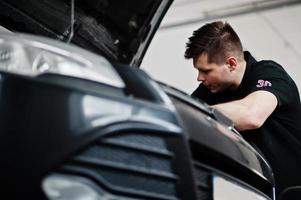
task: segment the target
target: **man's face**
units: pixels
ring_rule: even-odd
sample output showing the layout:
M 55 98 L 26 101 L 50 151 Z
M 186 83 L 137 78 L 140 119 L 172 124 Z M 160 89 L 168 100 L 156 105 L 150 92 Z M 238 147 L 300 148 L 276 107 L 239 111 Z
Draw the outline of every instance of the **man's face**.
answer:
M 213 62 L 212 63 L 208 63 L 208 55 L 207 53 L 203 53 L 193 60 L 194 67 L 198 70 L 198 73 L 197 80 L 202 82 L 202 84 L 206 87 L 213 93 L 218 93 L 223 91 L 230 87 L 233 83 L 232 82 L 230 69 L 226 63 L 224 64 L 219 65 Z

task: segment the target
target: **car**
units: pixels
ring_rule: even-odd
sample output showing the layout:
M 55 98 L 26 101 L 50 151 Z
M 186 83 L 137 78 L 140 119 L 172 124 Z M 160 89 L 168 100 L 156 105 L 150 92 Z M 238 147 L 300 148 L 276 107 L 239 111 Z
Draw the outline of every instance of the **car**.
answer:
M 272 170 L 261 154 L 242 138 L 228 118 L 205 103 L 192 98 L 187 94 L 163 83 L 155 81 L 139 68 L 148 46 L 172 0 L 128 0 L 124 1 L 112 0 L 75 1 L 63 0 L 42 1 L 26 0 L 7 0 L 0 2 L 0 25 L 4 31 L 0 35 L 0 167 L 1 193 L 9 199 L 83 199 L 128 200 L 141 199 L 172 200 L 253 199 L 268 200 L 275 199 L 275 185 Z

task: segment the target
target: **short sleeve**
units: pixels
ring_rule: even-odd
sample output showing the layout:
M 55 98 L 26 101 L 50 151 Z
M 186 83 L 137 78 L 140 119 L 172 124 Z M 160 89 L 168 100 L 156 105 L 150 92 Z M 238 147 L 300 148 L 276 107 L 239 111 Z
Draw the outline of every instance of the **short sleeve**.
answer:
M 282 67 L 276 63 L 272 61 L 262 61 L 257 64 L 257 66 L 252 70 L 255 70 L 251 79 L 250 80 L 248 85 L 249 93 L 262 90 L 270 92 L 276 96 L 278 102 L 278 106 L 281 106 L 285 104 L 289 104 L 293 93 L 298 91 L 294 91 L 294 82 Z

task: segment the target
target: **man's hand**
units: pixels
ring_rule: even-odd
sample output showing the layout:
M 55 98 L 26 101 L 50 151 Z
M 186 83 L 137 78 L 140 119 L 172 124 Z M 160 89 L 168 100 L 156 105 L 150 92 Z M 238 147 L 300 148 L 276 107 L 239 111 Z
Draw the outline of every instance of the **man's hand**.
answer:
M 230 102 L 226 103 L 218 104 L 211 106 L 221 111 L 225 115 L 231 119 L 234 123 L 235 128 L 239 130 L 245 130 L 256 129 L 260 127 L 276 108 L 278 102 L 276 96 L 270 92 L 261 90 L 262 91 L 257 91 L 250 94 L 243 99 Z

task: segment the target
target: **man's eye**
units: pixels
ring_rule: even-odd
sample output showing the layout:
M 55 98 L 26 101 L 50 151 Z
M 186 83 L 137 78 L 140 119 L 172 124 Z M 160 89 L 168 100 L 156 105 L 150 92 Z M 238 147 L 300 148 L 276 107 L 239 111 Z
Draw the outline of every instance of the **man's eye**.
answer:
M 201 70 L 201 73 L 208 74 L 210 71 L 211 70 Z

